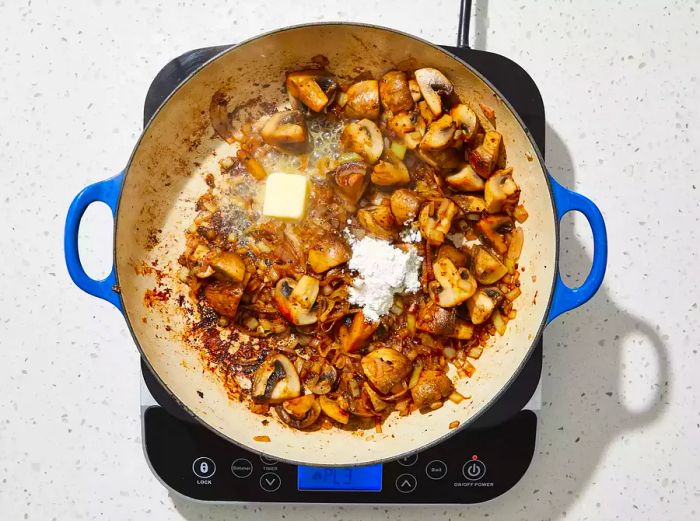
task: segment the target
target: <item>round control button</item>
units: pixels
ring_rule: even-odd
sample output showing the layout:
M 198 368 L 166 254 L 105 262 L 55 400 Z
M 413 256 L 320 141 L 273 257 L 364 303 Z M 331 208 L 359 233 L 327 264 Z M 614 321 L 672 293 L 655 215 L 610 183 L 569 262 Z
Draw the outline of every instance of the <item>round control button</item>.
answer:
M 234 476 L 238 478 L 247 478 L 252 474 L 253 470 L 253 465 L 248 459 L 244 458 L 239 458 L 234 460 L 231 466 L 231 471 Z
M 268 465 L 276 465 L 278 462 L 278 460 L 264 456 L 260 456 L 260 460 L 261 460 L 263 464 Z
M 204 479 L 209 478 L 214 475 L 216 470 L 216 466 L 212 459 L 205 457 L 200 457 L 193 461 L 192 469 L 194 474 L 198 477 Z
M 447 473 L 447 467 L 446 463 L 440 460 L 433 460 L 427 464 L 425 469 L 427 477 L 434 480 L 438 480 L 444 478 Z
M 486 472 L 486 468 L 485 464 L 481 461 L 477 459 L 472 459 L 463 464 L 462 472 L 465 478 L 471 481 L 476 481 L 480 480 L 484 476 Z
M 417 480 L 415 476 L 411 474 L 402 474 L 397 477 L 395 484 L 398 491 L 402 493 L 410 493 L 414 491 L 417 485 Z
M 259 480 L 260 486 L 264 491 L 269 492 L 273 492 L 279 489 L 281 485 L 281 480 L 280 476 L 276 474 L 271 472 L 267 472 L 262 475 Z
M 417 462 L 418 456 L 417 454 L 413 454 L 406 456 L 396 461 L 400 464 L 405 467 L 408 467 L 413 465 Z

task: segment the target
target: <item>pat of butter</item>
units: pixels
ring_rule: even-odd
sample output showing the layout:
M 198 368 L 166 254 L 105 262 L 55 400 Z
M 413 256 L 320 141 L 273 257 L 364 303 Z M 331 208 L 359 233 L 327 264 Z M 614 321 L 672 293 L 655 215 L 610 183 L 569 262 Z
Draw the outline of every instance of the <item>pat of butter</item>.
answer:
M 263 209 L 263 215 L 292 221 L 302 219 L 306 213 L 309 196 L 309 182 L 307 177 L 302 175 L 283 173 L 273 173 L 267 176 L 266 181 Z

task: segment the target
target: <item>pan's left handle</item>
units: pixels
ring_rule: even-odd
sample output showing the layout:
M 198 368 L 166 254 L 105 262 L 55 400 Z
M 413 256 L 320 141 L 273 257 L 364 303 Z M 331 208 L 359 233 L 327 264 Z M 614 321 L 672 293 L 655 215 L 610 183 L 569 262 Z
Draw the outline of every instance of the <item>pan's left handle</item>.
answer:
M 551 306 L 547 319 L 547 324 L 558 316 L 587 302 L 597 291 L 601 285 L 605 274 L 607 262 L 607 235 L 605 223 L 602 214 L 596 205 L 589 199 L 582 195 L 567 189 L 560 184 L 550 175 L 549 179 L 557 212 L 557 218 L 560 222 L 564 215 L 571 211 L 578 211 L 585 216 L 592 230 L 594 251 L 591 269 L 585 281 L 578 288 L 570 288 L 563 281 L 559 272 L 557 271 Z
M 114 264 L 107 278 L 96 280 L 87 275 L 81 263 L 78 247 L 78 234 L 81 220 L 88 206 L 95 202 L 102 202 L 111 208 L 113 219 L 116 215 L 116 209 L 123 178 L 123 171 L 116 176 L 109 179 L 92 184 L 83 189 L 73 200 L 69 208 L 66 220 L 64 235 L 64 250 L 67 269 L 72 280 L 82 290 L 92 295 L 110 302 L 123 313 L 123 309 L 119 294 L 116 290 L 116 274 Z

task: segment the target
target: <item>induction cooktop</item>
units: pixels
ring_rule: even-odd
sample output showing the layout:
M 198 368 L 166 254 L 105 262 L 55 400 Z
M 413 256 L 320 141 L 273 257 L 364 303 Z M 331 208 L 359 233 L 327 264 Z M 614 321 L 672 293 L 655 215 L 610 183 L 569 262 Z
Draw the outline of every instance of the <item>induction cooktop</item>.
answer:
M 191 499 L 209 502 L 238 502 L 416 504 L 468 504 L 491 500 L 511 489 L 524 475 L 534 455 L 540 406 L 540 378 L 542 366 L 542 344 L 540 340 L 517 379 L 501 397 L 471 425 L 440 444 L 418 453 L 387 463 L 362 467 L 317 468 L 294 465 L 259 456 L 225 440 L 196 421 L 174 401 L 142 361 L 141 410 L 144 452 L 154 474 L 171 491 Z M 543 101 L 536 85 L 527 72 L 514 62 L 497 54 L 470 49 L 465 45 L 469 18 L 468 1 L 461 14 L 460 47 L 442 46 L 481 72 L 509 101 L 527 125 L 541 151 L 544 152 L 545 120 Z M 230 46 L 225 45 L 189 51 L 168 63 L 153 80 L 145 100 L 144 123 L 148 121 L 168 95 L 196 68 Z

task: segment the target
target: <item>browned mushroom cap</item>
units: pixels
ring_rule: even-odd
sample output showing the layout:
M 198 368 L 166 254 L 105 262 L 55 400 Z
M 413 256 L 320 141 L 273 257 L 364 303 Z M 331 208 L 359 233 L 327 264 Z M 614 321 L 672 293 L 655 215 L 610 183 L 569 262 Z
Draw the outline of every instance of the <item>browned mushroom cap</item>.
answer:
M 402 382 L 408 376 L 412 369 L 412 363 L 407 357 L 395 349 L 383 347 L 376 349 L 362 358 L 361 363 L 364 374 L 376 389 L 383 394 L 388 394 L 394 386 Z
M 246 267 L 242 258 L 234 252 L 228 252 L 224 251 L 213 256 L 209 261 L 210 265 L 218 271 L 223 276 L 236 282 L 242 282 L 246 277 Z
M 303 70 L 290 73 L 287 77 L 286 84 L 288 92 L 291 96 L 301 101 L 305 105 L 315 112 L 320 112 L 332 102 L 335 96 L 337 89 L 337 83 L 333 76 L 324 71 L 318 70 Z
M 398 189 L 393 192 L 390 201 L 391 210 L 396 219 L 397 223 L 404 224 L 414 220 L 418 214 L 420 208 L 421 200 L 420 196 L 414 191 L 407 189 Z
M 323 412 L 332 419 L 342 424 L 347 424 L 351 415 L 346 409 L 342 407 L 337 400 L 334 400 L 322 394 L 319 398 L 319 403 Z
M 459 167 L 463 160 L 460 153 L 457 149 L 451 147 L 442 150 L 432 151 L 423 150 L 417 147 L 415 151 L 419 158 L 432 167 L 447 170 L 451 170 Z
M 454 385 L 444 372 L 432 369 L 424 369 L 421 373 L 417 383 L 411 390 L 411 394 L 414 404 L 419 410 L 427 407 L 436 408 L 440 406 L 445 398 L 447 398 L 454 390 Z
M 214 281 L 206 286 L 204 290 L 204 296 L 207 304 L 219 314 L 223 316 L 231 318 L 235 316 L 238 310 L 238 307 L 243 294 L 243 286 L 240 282 Z
M 414 106 L 414 100 L 411 93 L 406 73 L 402 71 L 388 71 L 381 79 L 379 83 L 379 91 L 382 104 L 386 110 L 396 113 L 411 110 Z
M 455 124 L 450 115 L 444 115 L 437 120 L 430 124 L 428 130 L 422 139 L 419 146 L 422 150 L 431 151 L 442 150 L 451 144 L 455 129 Z
M 442 112 L 442 103 L 441 96 L 445 96 L 450 95 L 453 91 L 453 87 L 450 81 L 446 78 L 444 74 L 438 70 L 433 68 L 423 68 L 415 71 L 415 78 L 423 97 L 434 115 L 439 116 Z
M 419 117 L 417 113 L 415 111 L 411 112 L 403 112 L 393 115 L 387 122 L 388 129 L 398 136 L 403 136 L 414 131 Z
M 476 325 L 484 323 L 492 314 L 497 305 L 498 305 L 504 297 L 498 289 L 489 287 L 490 288 L 479 288 L 475 294 L 467 301 L 467 308 L 471 322 Z
M 344 162 L 337 167 L 333 174 L 337 191 L 347 200 L 353 204 L 357 204 L 369 183 L 369 176 L 367 176 L 367 164 L 361 161 Z
M 458 129 L 462 130 L 464 139 L 467 141 L 473 139 L 476 135 L 479 128 L 479 123 L 475 112 L 465 104 L 458 104 L 450 109 L 450 114 L 456 124 Z
M 476 229 L 481 235 L 482 240 L 488 243 L 494 248 L 496 252 L 502 255 L 506 253 L 508 249 L 508 245 L 506 241 L 506 235 L 512 231 L 513 227 L 513 219 L 506 215 L 487 215 L 479 220 L 476 225 Z
M 455 190 L 469 192 L 480 191 L 484 189 L 484 181 L 475 171 L 471 165 L 467 164 L 459 171 L 446 177 L 445 180 L 449 186 Z
M 456 321 L 456 308 L 443 308 L 431 300 L 426 303 L 422 303 L 419 307 L 416 323 L 416 326 L 419 330 L 438 335 L 448 336 L 452 334 L 454 330 Z
M 296 152 L 301 152 L 308 146 L 308 134 L 305 120 L 300 111 L 293 110 L 273 114 L 267 121 L 263 127 L 261 133 L 263 140 L 268 144 L 292 150 Z
M 384 401 L 376 391 L 366 382 L 365 382 L 363 386 L 363 390 L 367 395 L 374 411 L 378 413 L 387 409 L 391 404 L 385 401 Z
M 362 119 L 362 120 L 350 123 L 345 126 L 340 139 L 341 146 L 344 150 L 358 153 L 361 156 L 370 164 L 376 163 L 383 151 L 384 144 L 382 135 L 379 129 L 375 123 L 368 119 Z
M 265 359 L 257 369 L 254 374 L 251 389 L 251 395 L 254 402 L 258 403 L 269 403 L 273 404 L 282 402 L 299 396 L 301 392 L 301 385 L 298 374 L 292 362 L 285 356 L 281 354 L 274 354 Z
M 457 268 L 449 258 L 443 256 L 436 261 L 433 265 L 433 272 L 442 289 L 438 295 L 438 304 L 442 307 L 454 307 L 460 305 L 473 295 L 477 288 L 477 282 L 471 274 L 466 268 Z
M 319 289 L 319 280 L 304 274 L 297 283 L 293 278 L 286 277 L 279 280 L 276 285 L 273 294 L 273 301 L 282 316 L 289 321 L 296 325 L 309 325 L 317 322 L 317 318 L 316 314 L 312 309 L 318 295 Z
M 508 269 L 500 260 L 483 248 L 475 245 L 472 250 L 473 268 L 475 277 L 478 282 L 486 285 L 495 283 L 508 273 Z
M 292 427 L 298 429 L 303 429 L 311 426 L 318 418 L 321 412 L 321 407 L 314 394 L 302 396 L 284 402 L 280 405 L 275 406 L 275 410 L 281 420 Z
M 335 385 L 337 378 L 337 370 L 327 359 L 315 356 L 304 362 L 301 371 L 301 375 L 305 386 L 313 393 L 320 395 L 329 393 Z
M 449 259 L 453 263 L 456 268 L 462 268 L 466 266 L 467 262 L 467 255 L 461 250 L 451 244 L 445 243 L 438 248 L 437 259 L 438 260 L 445 258 Z
M 392 163 L 385 161 L 381 161 L 375 165 L 371 174 L 371 181 L 375 184 L 381 186 L 404 185 L 409 183 L 411 179 L 408 169 L 402 161 L 398 160 Z
M 308 262 L 313 271 L 317 273 L 322 273 L 349 260 L 351 254 L 350 249 L 342 239 L 333 235 L 326 235 L 320 239 L 309 249 L 308 256 Z
M 381 239 L 387 240 L 391 240 L 396 237 L 398 230 L 396 221 L 389 206 L 381 205 L 368 206 L 359 210 L 356 215 L 359 223 L 369 234 Z
M 379 118 L 380 112 L 379 86 L 377 80 L 365 80 L 354 84 L 346 91 L 347 99 L 344 109 L 346 116 L 359 119 L 366 118 L 373 120 Z
M 478 215 L 485 210 L 485 202 L 483 198 L 477 196 L 460 194 L 456 194 L 452 196 L 452 200 L 456 203 L 463 212 L 467 213 L 476 214 L 476 220 L 480 219 Z
M 494 172 L 485 184 L 484 195 L 486 206 L 486 211 L 490 213 L 498 213 L 504 211 L 512 211 L 518 203 L 520 192 L 520 188 L 514 180 L 512 176 L 512 168 L 508 168 Z
M 468 153 L 468 158 L 475 171 L 483 178 L 488 178 L 491 174 L 498 160 L 501 146 L 502 138 L 501 134 L 495 131 L 488 131 L 485 136 L 482 144 Z

